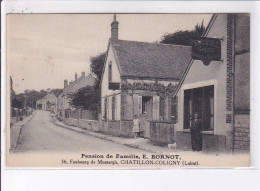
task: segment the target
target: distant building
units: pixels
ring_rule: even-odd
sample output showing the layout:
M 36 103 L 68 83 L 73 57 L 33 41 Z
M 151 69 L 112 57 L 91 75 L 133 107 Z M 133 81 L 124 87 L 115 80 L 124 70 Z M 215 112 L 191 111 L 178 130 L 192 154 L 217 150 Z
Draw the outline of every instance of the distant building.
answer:
M 215 151 L 228 151 L 232 150 L 239 151 L 249 151 L 250 147 L 250 122 L 250 31 L 250 16 L 247 14 L 214 14 L 204 33 L 203 37 L 217 38 L 221 40 L 221 61 L 213 61 L 208 65 L 204 65 L 202 61 L 198 60 L 194 60 L 190 63 L 177 88 L 176 96 L 178 97 L 178 119 L 175 128 L 175 141 L 177 142 L 178 148 L 186 150 L 191 150 L 190 126 L 195 112 L 199 112 L 199 117 L 203 122 L 203 131 L 202 150 Z
M 42 99 L 40 99 L 36 101 L 36 109 L 42 109 Z
M 42 109 L 43 110 L 56 112 L 56 108 L 57 98 L 54 94 L 53 92 L 48 94 L 43 98 L 41 99 Z M 40 101 L 39 102 L 40 104 Z
M 81 76 L 79 77 L 78 77 L 76 72 L 75 76 L 75 80 L 71 82 L 68 85 L 68 80 L 65 79 L 64 82 L 64 88 L 62 92 L 58 97 L 57 102 L 57 110 L 60 116 L 64 119 L 69 116 L 66 116 L 66 110 L 70 109 L 74 109 L 70 106 L 69 100 L 70 102 L 69 94 L 74 93 L 80 89 L 87 86 L 92 86 L 95 84 L 96 78 L 91 74 L 85 76 L 85 72 L 82 72 Z
M 117 135 L 132 136 L 132 120 L 135 115 L 142 117 L 146 120 L 151 120 L 155 121 L 164 120 L 172 120 L 176 115 L 176 102 L 169 96 L 173 93 L 191 58 L 191 46 L 169 45 L 164 44 L 119 40 L 118 37 L 118 27 L 119 23 L 114 15 L 114 20 L 111 25 L 111 37 L 108 43 L 106 60 L 102 76 L 101 89 L 101 113 L 102 123 L 100 126 L 101 131 L 107 132 Z M 144 136 L 150 139 L 150 130 L 149 123 L 144 124 Z

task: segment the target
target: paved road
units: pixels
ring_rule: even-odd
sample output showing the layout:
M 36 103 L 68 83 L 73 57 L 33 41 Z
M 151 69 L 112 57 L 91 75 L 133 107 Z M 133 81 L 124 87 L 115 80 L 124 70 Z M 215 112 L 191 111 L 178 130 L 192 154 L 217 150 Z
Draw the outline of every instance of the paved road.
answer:
M 19 142 L 16 151 L 37 151 L 37 152 L 41 151 L 45 152 L 46 151 L 77 152 L 82 151 L 91 153 L 107 152 L 134 153 L 142 153 L 143 151 L 123 145 L 115 143 L 94 137 L 67 129 L 56 125 L 51 115 L 48 111 L 37 110 L 35 114 L 31 120 L 23 126 L 18 142 Z

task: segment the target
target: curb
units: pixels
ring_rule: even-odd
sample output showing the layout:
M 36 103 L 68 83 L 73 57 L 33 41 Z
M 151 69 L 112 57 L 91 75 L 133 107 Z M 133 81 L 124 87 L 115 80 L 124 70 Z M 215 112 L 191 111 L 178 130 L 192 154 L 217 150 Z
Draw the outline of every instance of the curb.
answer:
M 11 148 L 11 139 L 10 141 L 10 145 L 9 152 L 15 152 L 17 148 L 19 143 L 19 139 L 21 139 L 20 136 L 21 138 L 22 129 L 24 126 L 26 124 L 31 121 L 31 120 L 34 116 L 36 112 L 32 112 L 34 113 L 30 116 L 29 115 L 30 118 L 24 123 L 20 125 L 19 130 L 18 136 L 15 142 L 15 144 L 13 148 Z

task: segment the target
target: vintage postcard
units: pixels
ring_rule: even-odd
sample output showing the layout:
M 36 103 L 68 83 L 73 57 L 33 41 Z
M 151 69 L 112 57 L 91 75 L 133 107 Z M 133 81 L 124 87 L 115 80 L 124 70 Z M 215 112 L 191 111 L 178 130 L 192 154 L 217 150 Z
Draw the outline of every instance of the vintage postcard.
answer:
M 250 14 L 243 13 L 181 14 L 121 14 L 8 14 L 6 23 L 7 27 L 6 38 L 7 55 L 6 60 L 7 93 L 6 158 L 7 167 L 103 168 L 209 168 L 250 167 Z

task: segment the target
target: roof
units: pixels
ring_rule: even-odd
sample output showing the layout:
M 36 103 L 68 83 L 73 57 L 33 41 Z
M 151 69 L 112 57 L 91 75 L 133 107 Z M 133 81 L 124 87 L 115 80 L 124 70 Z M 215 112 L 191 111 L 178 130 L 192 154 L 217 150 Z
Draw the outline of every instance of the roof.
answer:
M 65 95 L 68 93 L 70 93 L 75 92 L 81 88 L 85 87 L 89 85 L 89 86 L 93 86 L 96 80 L 96 78 L 91 74 L 90 74 L 86 76 L 81 76 L 76 80 L 74 81 L 64 88 L 62 94 Z
M 179 80 L 186 68 L 191 58 L 191 46 L 173 45 L 163 44 L 132 41 L 121 40 L 117 40 L 116 43 L 113 43 L 113 46 L 116 52 L 121 71 L 121 76 L 132 77 L 136 77 L 168 79 L 172 79 Z
M 50 101 L 48 102 L 54 102 L 55 104 L 57 97 L 53 94 L 55 93 L 50 93 L 46 95 L 43 99 L 46 99 L 46 102 Z

